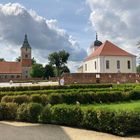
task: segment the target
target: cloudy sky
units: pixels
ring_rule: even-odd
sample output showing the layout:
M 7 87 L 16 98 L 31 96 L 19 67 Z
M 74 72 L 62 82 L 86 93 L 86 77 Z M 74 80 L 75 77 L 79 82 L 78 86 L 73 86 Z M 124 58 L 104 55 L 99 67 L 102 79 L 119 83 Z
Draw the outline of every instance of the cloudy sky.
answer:
M 27 33 L 29 42 L 33 50 L 33 55 L 38 62 L 45 64 L 47 63 L 48 54 L 52 52 L 64 49 L 70 53 L 70 57 L 68 65 L 73 73 L 81 62 L 86 56 L 90 45 L 95 39 L 95 31 L 97 31 L 101 41 L 109 40 L 116 44 L 122 48 L 132 53 L 137 54 L 137 48 L 136 44 L 140 38 L 140 27 L 139 29 L 140 21 L 140 8 L 139 10 L 140 1 L 136 0 L 0 0 L 0 58 L 4 58 L 9 61 L 10 60 L 15 60 L 16 57 L 20 55 L 20 48 L 22 44 L 24 37 L 25 33 Z

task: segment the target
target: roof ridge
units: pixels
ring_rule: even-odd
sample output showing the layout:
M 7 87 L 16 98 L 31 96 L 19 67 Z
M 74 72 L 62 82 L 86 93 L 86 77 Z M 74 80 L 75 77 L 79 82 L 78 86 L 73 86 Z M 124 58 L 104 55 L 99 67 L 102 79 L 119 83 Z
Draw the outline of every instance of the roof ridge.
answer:
M 93 59 L 94 57 L 101 56 L 123 56 L 136 57 L 136 56 L 128 52 L 114 44 L 110 41 L 106 40 L 103 44 L 88 56 L 83 60 L 86 61 Z
M 105 41 L 111 44 L 115 47 L 128 54 L 135 56 L 136 55 L 134 55 L 123 49 L 119 47 L 115 44 L 110 41 L 107 40 Z

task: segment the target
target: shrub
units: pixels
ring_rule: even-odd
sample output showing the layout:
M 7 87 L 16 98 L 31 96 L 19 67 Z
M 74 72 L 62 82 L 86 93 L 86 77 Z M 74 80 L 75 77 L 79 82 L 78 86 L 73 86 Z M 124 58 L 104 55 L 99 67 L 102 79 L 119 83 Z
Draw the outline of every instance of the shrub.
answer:
M 28 109 L 28 104 L 23 104 L 21 105 L 20 105 L 17 111 L 17 120 L 24 121 L 28 121 L 29 116 Z
M 1 103 L 0 106 L 0 120 L 14 120 L 16 118 L 17 110 L 18 107 L 17 104 L 13 103 Z
M 84 109 L 83 114 L 82 126 L 86 128 L 91 129 L 97 130 L 99 124 L 96 111 L 92 109 L 87 109 L 89 110 L 85 110 Z
M 30 100 L 31 102 L 40 103 L 43 105 L 46 105 L 48 102 L 48 96 L 46 95 L 34 94 L 30 96 Z
M 13 96 L 3 96 L 1 100 L 1 102 L 8 103 L 9 102 L 13 102 Z
M 114 125 L 113 123 L 114 128 L 112 133 L 119 135 L 123 135 L 121 136 L 125 135 L 133 133 L 131 134 L 133 134 L 137 132 L 140 132 L 140 111 L 134 110 L 136 111 L 121 111 L 115 112 L 114 119 Z
M 138 132 L 140 131 L 140 112 L 138 111 L 120 111 L 122 110 L 117 111 L 109 110 L 104 108 L 104 110 L 100 109 L 99 110 L 91 109 L 84 110 L 84 115 L 82 123 L 82 126 L 86 128 L 100 131 L 107 132 L 123 136 L 131 133 Z
M 48 97 L 48 102 L 51 104 L 58 104 L 62 103 L 62 98 L 61 94 L 55 93 L 57 94 L 50 94 Z
M 40 116 L 40 121 L 44 123 L 51 123 L 51 118 L 52 120 L 51 116 L 52 118 L 51 109 L 51 105 L 49 104 L 44 107 L 42 112 Z
M 32 94 L 30 98 L 32 102 L 41 103 L 42 103 L 42 100 L 41 95 L 37 94 L 33 94 L 33 96 Z
M 3 92 L 8 91 L 24 91 L 39 90 L 46 90 L 50 89 L 54 90 L 59 89 L 73 89 L 84 88 L 82 89 L 89 88 L 107 88 L 112 87 L 112 84 L 91 84 L 87 85 L 88 84 L 84 85 L 74 85 L 66 86 L 68 85 L 62 86 L 27 86 L 23 87 L 25 86 L 21 86 L 17 87 L 19 86 L 15 87 L 14 86 L 12 87 L 0 87 L 0 91 L 5 91 Z
M 129 94 L 129 99 L 134 100 L 139 100 L 140 98 L 140 90 L 132 90 L 134 91 L 130 91 Z
M 15 96 L 3 96 L 1 100 L 1 102 L 5 102 L 6 103 L 11 102 L 19 104 L 25 103 L 29 102 L 30 98 L 29 100 L 29 96 L 25 95 L 19 95 Z
M 35 103 L 31 103 L 27 104 L 23 104 L 18 108 L 17 115 L 17 119 L 23 121 L 34 122 L 38 122 L 40 113 L 41 113 L 42 109 L 43 108 L 41 104 Z
M 28 95 L 18 95 L 13 97 L 13 102 L 17 103 L 18 104 L 27 103 L 31 100 L 30 99 Z
M 61 105 L 58 105 L 54 106 L 51 108 L 52 112 L 52 122 L 58 124 L 66 125 L 71 126 L 80 126 L 83 116 L 82 112 L 79 106 L 73 106 Z

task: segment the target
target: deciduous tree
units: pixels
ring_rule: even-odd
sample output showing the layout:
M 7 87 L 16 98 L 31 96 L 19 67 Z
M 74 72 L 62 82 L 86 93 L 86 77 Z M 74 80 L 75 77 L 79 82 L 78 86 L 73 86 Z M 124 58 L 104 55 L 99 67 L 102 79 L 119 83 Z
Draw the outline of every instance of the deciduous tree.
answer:
M 60 74 L 62 67 L 64 67 L 67 62 L 69 57 L 69 53 L 64 50 L 57 52 L 55 52 L 49 55 L 48 60 L 49 60 L 49 64 L 56 67 L 57 72 L 57 76 L 60 76 L 61 72 Z

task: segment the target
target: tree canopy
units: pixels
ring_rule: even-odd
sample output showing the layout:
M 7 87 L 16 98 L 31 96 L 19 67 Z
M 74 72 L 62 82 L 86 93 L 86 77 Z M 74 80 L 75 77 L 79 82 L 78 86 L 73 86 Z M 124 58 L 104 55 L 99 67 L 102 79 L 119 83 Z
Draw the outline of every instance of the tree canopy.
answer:
M 57 75 L 58 77 L 61 73 L 62 68 L 66 65 L 64 64 L 67 64 L 68 59 L 70 55 L 69 54 L 69 53 L 64 50 L 61 51 L 52 53 L 51 53 L 48 58 L 49 62 L 49 64 L 56 67 Z
M 30 75 L 34 78 L 39 78 L 44 77 L 45 70 L 44 69 L 42 64 L 35 64 L 33 65 L 32 66 L 32 67 L 30 71 Z
M 0 62 L 4 62 L 6 60 L 4 58 L 0 58 Z
M 47 64 L 45 67 L 45 73 L 44 74 L 46 75 L 44 75 L 48 80 L 49 78 L 50 77 L 54 77 L 55 75 L 54 71 L 54 67 L 51 65 Z

